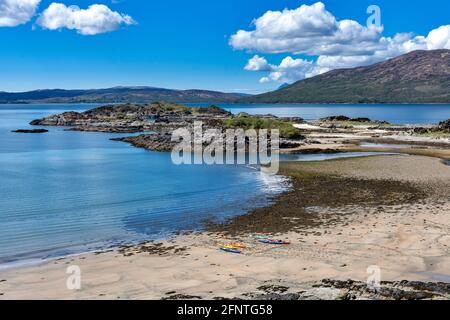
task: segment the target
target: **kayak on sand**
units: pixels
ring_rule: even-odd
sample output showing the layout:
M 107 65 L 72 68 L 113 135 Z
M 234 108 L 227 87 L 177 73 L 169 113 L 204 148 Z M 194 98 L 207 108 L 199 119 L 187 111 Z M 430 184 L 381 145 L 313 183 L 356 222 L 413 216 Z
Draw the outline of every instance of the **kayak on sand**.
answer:
M 282 245 L 289 245 L 290 243 L 291 242 L 286 242 L 286 241 L 270 239 L 265 239 L 267 240 L 259 240 L 259 242 L 265 244 Z
M 241 254 L 241 251 L 235 249 L 225 248 L 221 248 L 222 251 L 230 253 Z

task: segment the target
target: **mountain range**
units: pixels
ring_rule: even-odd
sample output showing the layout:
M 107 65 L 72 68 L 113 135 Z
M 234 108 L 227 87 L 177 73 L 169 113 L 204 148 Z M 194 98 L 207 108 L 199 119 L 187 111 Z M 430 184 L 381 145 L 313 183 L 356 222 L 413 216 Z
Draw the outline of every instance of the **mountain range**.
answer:
M 290 85 L 284 83 L 278 90 L 258 95 L 250 95 L 203 90 L 179 90 L 151 87 L 118 87 L 103 89 L 77 90 L 51 89 L 22 92 L 0 92 L 0 103 L 148 103 L 160 101 L 179 103 L 319 103 L 450 103 L 450 50 L 432 50 L 428 51 L 414 51 L 389 60 L 368 66 L 346 69 L 339 69 L 296 82 Z
M 450 50 L 434 50 L 430 51 L 414 51 L 386 61 L 363 67 L 335 70 L 300 81 L 272 92 L 242 98 L 238 102 L 247 103 L 450 103 Z
M 49 89 L 24 92 L 0 92 L 0 103 L 99 103 L 149 103 L 157 101 L 173 102 L 180 103 L 199 103 L 206 102 L 210 103 L 227 102 L 234 102 L 246 95 L 237 93 L 226 93 L 214 91 L 202 90 L 178 90 L 150 87 L 113 87 L 115 88 L 80 90 Z

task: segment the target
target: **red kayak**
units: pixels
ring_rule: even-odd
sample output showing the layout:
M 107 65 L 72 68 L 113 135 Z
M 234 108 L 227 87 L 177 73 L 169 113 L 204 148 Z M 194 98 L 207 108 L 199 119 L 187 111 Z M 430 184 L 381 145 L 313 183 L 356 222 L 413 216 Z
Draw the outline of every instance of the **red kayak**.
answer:
M 291 243 L 289 242 L 284 241 L 280 240 L 268 239 L 262 239 L 264 240 L 259 240 L 259 242 L 265 244 L 282 245 L 288 245 Z

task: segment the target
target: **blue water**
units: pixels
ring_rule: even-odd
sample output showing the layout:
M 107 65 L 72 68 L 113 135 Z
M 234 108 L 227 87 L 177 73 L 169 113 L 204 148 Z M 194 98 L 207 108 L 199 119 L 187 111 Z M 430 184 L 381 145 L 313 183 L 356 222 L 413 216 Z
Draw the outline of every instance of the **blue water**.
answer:
M 246 112 L 250 114 L 272 114 L 276 116 L 301 117 L 307 120 L 314 120 L 325 117 L 330 116 L 344 115 L 352 118 L 361 117 L 367 117 L 376 120 L 384 120 L 394 124 L 435 124 L 450 118 L 450 105 L 352 105 L 323 105 L 293 104 L 279 104 L 275 105 L 261 104 L 248 105 L 246 104 L 216 104 L 236 114 L 240 112 Z
M 220 220 L 232 216 L 242 214 L 252 208 L 266 204 L 272 196 L 282 191 L 281 178 L 267 176 L 250 168 L 239 166 L 176 166 L 171 163 L 170 154 L 151 152 L 135 148 L 124 143 L 109 141 L 111 137 L 124 136 L 120 134 L 73 132 L 65 131 L 61 128 L 47 128 L 51 132 L 44 134 L 13 134 L 10 130 L 30 128 L 28 121 L 64 111 L 84 111 L 96 105 L 77 105 L 0 105 L 0 263 L 29 259 L 38 259 L 96 249 L 119 243 L 166 236 L 172 232 L 199 228 L 205 220 L 214 219 Z M 326 116 L 343 114 L 353 117 L 364 116 L 396 123 L 434 123 L 450 118 L 450 106 L 363 106 L 221 105 L 234 113 L 271 114 L 282 116 L 299 116 L 309 120 Z M 326 160 L 337 155 L 311 155 L 307 160 Z M 292 160 L 305 160 L 298 157 Z
M 205 220 L 223 218 L 245 213 L 248 209 L 266 204 L 271 196 L 280 192 L 280 178 L 267 176 L 250 168 L 239 166 L 177 166 L 172 164 L 170 154 L 145 151 L 120 142 L 108 141 L 115 134 L 73 132 L 65 131 L 61 128 L 48 128 L 51 132 L 44 134 L 12 134 L 11 130 L 27 128 L 30 120 L 58 112 L 89 109 L 91 105 L 62 105 L 54 106 L 36 105 L 32 106 L 0 106 L 0 263 L 29 259 L 38 259 L 91 250 L 118 243 L 165 236 L 175 231 L 198 229 Z

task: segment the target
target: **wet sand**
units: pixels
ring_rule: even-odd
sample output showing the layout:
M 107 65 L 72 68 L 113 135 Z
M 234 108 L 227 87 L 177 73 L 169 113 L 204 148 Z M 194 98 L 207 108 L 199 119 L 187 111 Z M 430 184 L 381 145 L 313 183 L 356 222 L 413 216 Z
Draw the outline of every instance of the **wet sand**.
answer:
M 367 267 L 375 265 L 380 268 L 382 281 L 412 280 L 450 283 L 450 168 L 436 158 L 397 155 L 335 160 L 322 162 L 291 162 L 282 164 L 282 174 L 292 176 L 292 190 L 282 195 L 270 207 L 258 209 L 244 216 L 235 218 L 223 225 L 208 225 L 208 231 L 180 236 L 161 243 L 149 243 L 117 249 L 109 252 L 88 254 L 48 262 L 38 266 L 0 272 L 0 299 L 150 299 L 173 298 L 248 298 L 266 292 L 268 288 L 282 288 L 285 293 L 303 292 L 306 297 L 337 299 L 343 294 L 342 289 L 317 288 L 317 283 L 327 278 L 342 280 L 350 279 L 364 281 L 368 278 Z M 68 290 L 66 286 L 67 277 L 66 270 L 71 264 L 81 267 L 81 290 Z M 264 245 L 256 241 L 255 234 L 264 234 L 292 242 L 285 246 Z M 218 248 L 229 241 L 243 242 L 246 246 L 241 255 L 222 252 Z

